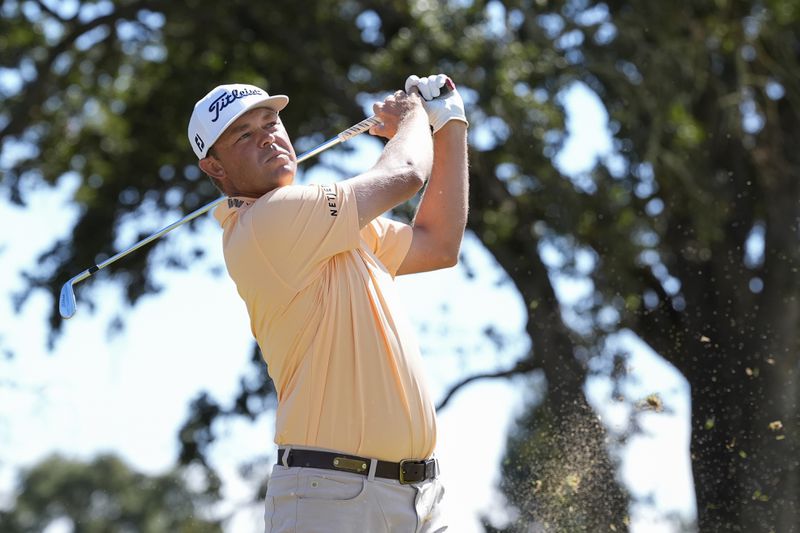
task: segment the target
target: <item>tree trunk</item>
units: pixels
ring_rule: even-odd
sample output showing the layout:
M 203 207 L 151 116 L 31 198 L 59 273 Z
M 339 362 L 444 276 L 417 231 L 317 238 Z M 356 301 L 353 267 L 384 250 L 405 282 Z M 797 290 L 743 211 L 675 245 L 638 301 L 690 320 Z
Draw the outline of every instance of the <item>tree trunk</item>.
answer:
M 740 202 L 731 202 L 732 217 L 726 231 L 727 240 L 714 247 L 712 259 L 702 265 L 682 264 L 678 274 L 683 281 L 688 306 L 680 318 L 684 341 L 662 352 L 678 365 L 691 384 L 692 414 L 691 452 L 700 530 L 727 532 L 800 532 L 800 416 L 798 412 L 798 353 L 800 349 L 797 327 L 800 322 L 800 253 L 797 246 L 797 222 L 800 218 L 800 192 L 793 178 L 772 179 L 769 166 L 758 166 L 762 194 L 770 208 L 765 215 L 763 266 L 746 266 L 742 259 L 748 225 L 740 222 L 748 218 L 736 215 Z M 751 284 L 755 277 L 763 283 L 763 290 Z
M 691 451 L 700 532 L 800 532 L 798 481 L 800 450 L 797 445 L 798 425 L 796 404 L 797 374 L 788 376 L 769 363 L 749 370 L 755 374 L 735 384 L 724 376 L 733 374 L 735 366 L 720 360 L 714 371 L 707 372 L 692 382 L 692 428 Z
M 470 228 L 476 232 L 511 278 L 527 305 L 528 311 L 527 331 L 532 343 L 531 357 L 546 381 L 546 391 L 517 421 L 509 437 L 502 467 L 504 473 L 502 488 L 510 502 L 519 513 L 518 518 L 504 533 L 536 531 L 552 532 L 573 531 L 627 531 L 628 494 L 615 480 L 616 461 L 611 457 L 606 431 L 582 392 L 588 370 L 574 357 L 575 343 L 561 317 L 561 309 L 546 268 L 539 256 L 538 244 L 530 232 L 536 216 L 522 208 L 513 210 L 514 228 L 501 242 L 485 236 L 494 230 L 487 226 L 484 214 L 500 205 L 513 205 L 514 201 L 489 169 L 494 164 L 477 156 L 472 162 Z

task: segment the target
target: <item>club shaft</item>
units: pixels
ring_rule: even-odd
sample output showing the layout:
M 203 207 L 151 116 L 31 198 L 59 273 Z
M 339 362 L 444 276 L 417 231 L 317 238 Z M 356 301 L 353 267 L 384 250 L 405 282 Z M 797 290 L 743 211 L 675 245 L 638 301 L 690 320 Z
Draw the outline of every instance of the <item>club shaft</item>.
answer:
M 133 252 L 212 209 L 227 199 L 227 196 L 223 196 L 201 207 L 177 221 L 165 227 L 100 263 L 82 272 L 70 280 L 73 285 L 88 278 L 96 272 L 106 267 Z M 379 119 L 373 115 L 306 152 L 297 157 L 296 161 L 298 164 L 332 147 L 348 140 L 369 130 L 372 126 L 380 123 Z

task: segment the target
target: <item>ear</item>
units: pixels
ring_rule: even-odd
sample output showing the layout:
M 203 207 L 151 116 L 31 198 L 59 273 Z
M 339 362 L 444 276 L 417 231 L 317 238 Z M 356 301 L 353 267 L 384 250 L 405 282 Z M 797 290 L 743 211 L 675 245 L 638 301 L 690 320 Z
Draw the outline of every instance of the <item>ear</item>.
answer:
M 224 168 L 219 160 L 212 156 L 208 156 L 198 161 L 198 164 L 201 170 L 213 178 L 220 180 L 224 180 L 226 176 Z

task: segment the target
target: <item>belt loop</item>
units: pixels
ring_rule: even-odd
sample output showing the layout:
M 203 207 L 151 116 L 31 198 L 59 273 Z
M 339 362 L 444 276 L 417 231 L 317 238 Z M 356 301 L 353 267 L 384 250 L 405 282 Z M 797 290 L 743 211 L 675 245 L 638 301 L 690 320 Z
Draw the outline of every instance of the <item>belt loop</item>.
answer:
M 288 462 L 289 453 L 291 452 L 291 446 L 287 446 L 284 450 L 281 460 L 281 462 L 283 466 L 288 468 L 289 467 Z
M 374 481 L 378 462 L 378 460 L 373 458 L 374 459 L 370 459 L 370 464 L 368 476 L 368 480 L 370 481 Z

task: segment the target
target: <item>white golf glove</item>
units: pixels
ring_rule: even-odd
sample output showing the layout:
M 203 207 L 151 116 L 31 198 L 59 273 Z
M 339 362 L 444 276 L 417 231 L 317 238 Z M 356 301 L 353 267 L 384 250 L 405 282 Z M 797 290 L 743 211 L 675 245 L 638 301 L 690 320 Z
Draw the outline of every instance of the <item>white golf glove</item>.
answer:
M 405 83 L 405 90 L 408 94 L 413 87 L 417 87 L 423 100 L 423 105 L 429 117 L 429 123 L 435 133 L 451 120 L 458 120 L 468 124 L 465 113 L 463 101 L 453 82 L 444 73 L 421 78 L 415 75 L 409 76 Z M 452 90 L 439 98 L 446 84 Z

